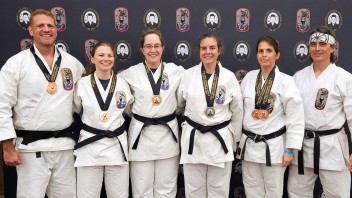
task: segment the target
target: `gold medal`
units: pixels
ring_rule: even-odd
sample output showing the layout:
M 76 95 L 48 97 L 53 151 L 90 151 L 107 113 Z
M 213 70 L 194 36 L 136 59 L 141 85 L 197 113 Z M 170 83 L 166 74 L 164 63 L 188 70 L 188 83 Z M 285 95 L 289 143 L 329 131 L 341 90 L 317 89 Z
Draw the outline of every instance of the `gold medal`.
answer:
M 50 94 L 55 94 L 57 91 L 57 84 L 54 82 L 49 82 L 47 86 L 47 92 Z
M 102 111 L 100 114 L 99 119 L 103 122 L 107 122 L 109 120 L 110 116 L 109 112 L 107 111 Z
M 152 98 L 152 104 L 156 106 L 161 104 L 162 100 L 161 96 L 159 95 L 154 95 Z
M 205 112 L 208 117 L 213 117 L 215 114 L 215 109 L 212 107 L 208 107 Z

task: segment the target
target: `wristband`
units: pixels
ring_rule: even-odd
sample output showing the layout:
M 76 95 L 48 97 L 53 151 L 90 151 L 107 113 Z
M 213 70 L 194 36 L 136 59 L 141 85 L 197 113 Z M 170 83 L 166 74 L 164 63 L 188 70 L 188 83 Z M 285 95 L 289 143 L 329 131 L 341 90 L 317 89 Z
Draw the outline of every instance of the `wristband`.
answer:
M 294 152 L 286 149 L 284 150 L 284 154 L 287 154 L 292 155 L 293 153 Z

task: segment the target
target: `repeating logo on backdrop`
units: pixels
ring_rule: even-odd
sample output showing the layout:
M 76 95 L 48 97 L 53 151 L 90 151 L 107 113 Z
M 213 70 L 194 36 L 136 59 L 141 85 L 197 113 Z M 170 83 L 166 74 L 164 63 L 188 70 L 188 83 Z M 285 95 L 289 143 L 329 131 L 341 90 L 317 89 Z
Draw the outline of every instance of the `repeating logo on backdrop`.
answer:
M 325 18 L 325 22 L 326 26 L 330 27 L 331 29 L 335 30 L 339 29 L 342 25 L 342 16 L 340 12 L 336 10 L 332 10 L 328 12 Z
M 144 23 L 145 27 L 150 28 L 159 28 L 161 23 L 161 18 L 160 14 L 157 10 L 153 9 L 150 9 L 146 11 L 144 17 Z
M 240 40 L 242 41 L 237 42 L 234 47 L 233 50 L 233 54 L 236 60 L 240 61 L 238 62 L 243 62 L 247 60 L 249 58 L 250 54 L 250 49 L 249 45 L 246 41 Z
M 81 20 L 82 26 L 86 28 L 87 30 L 92 31 L 99 26 L 100 20 L 98 13 L 98 12 L 91 8 L 87 8 L 89 9 L 84 10 L 81 16 Z
M 309 10 L 305 8 L 300 8 L 302 9 L 297 10 L 296 17 L 296 28 L 298 32 L 302 32 L 303 33 L 309 31 L 310 27 L 310 12 Z
M 115 22 L 115 29 L 119 32 L 123 32 L 127 31 L 129 27 L 128 16 L 128 10 L 126 8 L 122 7 L 117 7 L 114 12 Z
M 187 8 L 181 7 L 183 8 L 178 8 L 176 11 L 176 29 L 181 32 L 187 32 L 190 28 L 190 12 L 188 8 Z
M 235 75 L 239 83 L 240 85 L 242 81 L 246 75 L 247 75 L 248 71 L 244 69 L 240 69 L 236 71 L 235 70 Z
M 249 9 L 245 8 L 241 8 L 236 11 L 236 30 L 239 32 L 247 32 L 249 30 L 250 18 L 250 13 Z
M 303 62 L 307 60 L 309 56 L 308 47 L 308 46 L 307 42 L 303 41 L 299 41 L 295 46 L 293 50 L 293 54 L 295 59 L 300 62 Z
M 95 39 L 87 39 L 85 42 L 84 46 L 85 50 L 85 57 L 88 62 L 90 61 L 92 51 L 93 47 L 99 42 Z
M 19 9 L 17 13 L 16 20 L 18 24 L 18 26 L 25 30 L 27 30 L 29 26 L 30 20 L 29 22 L 32 11 L 31 9 L 25 7 L 20 9 Z
M 68 53 L 70 53 L 70 50 L 68 45 L 65 41 L 61 40 L 57 40 L 56 42 L 56 46 L 57 48 L 62 50 Z
M 122 41 L 118 41 L 115 45 L 116 56 L 119 61 L 124 62 L 130 58 L 131 54 L 131 48 L 130 44 L 126 41 L 124 40 L 120 40 Z
M 177 59 L 181 62 L 185 62 L 190 58 L 191 54 L 191 48 L 190 44 L 186 41 L 184 40 L 182 40 L 177 42 L 174 48 L 174 54 Z
M 55 7 L 51 9 L 51 13 L 53 14 L 55 20 L 56 28 L 57 26 L 57 31 L 60 32 L 64 31 L 66 28 L 66 14 L 64 8 L 60 7 Z
M 22 39 L 20 42 L 21 51 L 24 50 L 29 49 L 31 48 L 33 44 L 33 40 L 29 38 L 25 38 L 27 39 Z
M 218 28 L 220 27 L 221 22 L 221 18 L 220 14 L 217 10 L 213 9 L 209 9 L 205 14 L 203 19 L 205 27 L 209 29 L 210 31 L 214 31 Z
M 271 10 L 266 13 L 264 20 L 265 27 L 270 31 L 275 31 L 279 28 L 280 28 L 282 22 L 282 18 L 280 13 L 276 10 Z

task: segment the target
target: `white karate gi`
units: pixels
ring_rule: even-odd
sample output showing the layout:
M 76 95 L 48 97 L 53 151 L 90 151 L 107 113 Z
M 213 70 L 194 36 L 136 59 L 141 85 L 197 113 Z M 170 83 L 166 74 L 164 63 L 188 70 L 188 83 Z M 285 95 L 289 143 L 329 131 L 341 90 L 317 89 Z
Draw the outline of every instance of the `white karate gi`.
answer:
M 255 142 L 250 139 L 247 140 L 242 172 L 246 195 L 249 197 L 282 197 L 283 189 L 283 175 L 286 167 L 282 167 L 282 159 L 285 148 L 301 149 L 304 132 L 304 111 L 301 97 L 292 77 L 285 74 L 279 71 L 278 67 L 276 67 L 274 81 L 270 93 L 275 99 L 273 109 L 267 120 L 255 120 L 252 116 L 252 112 L 255 108 L 255 87 L 257 76 L 260 70 L 249 71 L 241 83 L 244 105 L 244 111 L 243 128 L 248 131 L 252 132 L 259 135 L 265 135 L 270 134 L 286 126 L 286 133 L 278 137 L 267 140 L 270 152 L 272 167 L 266 167 L 266 146 L 264 142 Z M 245 134 L 242 134 L 238 156 L 240 159 L 243 146 L 247 137 Z M 266 82 L 262 79 L 262 85 Z
M 347 119 L 347 123 L 350 130 L 352 129 L 352 75 L 348 72 L 334 64 L 330 64 L 316 79 L 313 68 L 313 64 L 297 72 L 294 76 L 297 86 L 299 89 L 304 103 L 305 119 L 305 129 L 312 131 L 321 131 L 341 128 Z M 347 168 L 349 158 L 348 139 L 345 133 L 344 129 L 335 134 L 320 137 L 320 154 L 319 163 L 320 169 L 319 171 L 320 179 L 323 185 L 324 194 L 328 197 L 350 197 L 350 190 L 351 182 L 350 174 Z M 313 172 L 314 163 L 313 162 L 313 153 L 314 138 L 310 139 L 304 139 L 303 143 L 304 153 L 303 151 L 304 159 L 305 175 L 298 175 L 297 166 L 293 166 L 290 170 L 288 185 L 289 195 L 292 197 L 309 197 L 313 196 L 313 191 L 314 183 L 317 177 Z M 320 88 L 328 89 L 328 93 L 325 108 L 321 110 L 315 109 L 316 97 Z M 294 164 L 297 164 L 297 153 L 295 153 Z
M 170 131 L 166 126 L 160 125 L 152 125 L 148 126 L 141 131 L 143 123 L 132 117 L 129 129 L 129 157 L 131 170 L 132 192 L 134 197 L 175 197 L 176 193 L 176 189 L 179 159 L 179 134 L 177 120 L 175 119 L 167 123 L 173 131 Z M 166 116 L 174 113 L 177 107 L 176 97 L 176 93 L 184 68 L 171 63 L 164 63 L 163 79 L 160 91 L 162 101 L 160 105 L 154 106 L 152 103 L 153 92 L 143 63 L 139 63 L 123 71 L 119 75 L 126 80 L 130 87 L 135 100 L 132 107 L 132 113 L 149 118 L 157 118 Z M 153 75 L 155 84 L 161 74 L 161 64 Z M 137 149 L 131 149 L 140 131 L 141 133 Z M 154 173 L 152 177 L 143 177 L 143 173 Z M 177 138 L 177 143 L 173 138 L 172 132 Z
M 58 91 L 54 94 L 48 94 L 47 89 L 48 82 L 35 60 L 32 53 L 29 49 L 20 52 L 9 59 L 2 68 L 0 72 L 0 141 L 17 137 L 15 129 L 23 130 L 48 131 L 62 130 L 70 126 L 73 121 L 73 97 L 74 85 L 80 78 L 83 72 L 84 68 L 78 60 L 66 52 L 59 50 L 62 57 L 60 68 L 56 80 Z M 60 138 L 52 138 L 35 141 L 27 145 L 21 144 L 23 138 L 17 138 L 15 142 L 15 147 L 20 153 L 20 157 L 23 163 L 17 166 L 18 181 L 17 190 L 17 197 L 44 197 L 45 193 L 50 197 L 76 197 L 76 173 L 73 166 L 74 162 L 73 154 L 72 150 L 75 143 L 71 138 L 62 137 Z M 65 71 L 70 73 L 72 82 L 72 86 L 66 87 Z M 50 69 L 43 57 L 34 45 L 36 53 L 51 73 Z M 55 50 L 54 63 L 59 55 L 57 50 Z M 36 152 L 41 152 L 41 157 L 37 156 Z M 11 117 L 13 112 L 13 120 Z
M 129 191 L 129 172 L 128 161 L 125 161 L 124 154 L 128 160 L 127 133 L 125 132 L 117 137 L 110 138 L 106 137 L 77 149 L 75 152 L 76 157 L 75 167 L 77 167 L 77 193 L 78 197 L 100 197 L 102 182 L 104 175 L 106 189 L 108 197 L 128 197 Z M 124 79 L 117 77 L 115 90 L 108 110 L 110 117 L 108 121 L 104 122 L 99 119 L 99 116 L 102 111 L 97 100 L 91 85 L 90 75 L 81 79 L 77 84 L 74 101 L 79 111 L 83 106 L 82 122 L 87 125 L 96 129 L 113 131 L 123 125 L 124 121 L 122 114 L 125 109 L 134 101 L 128 85 Z M 105 91 L 95 73 L 94 72 L 95 81 L 104 103 L 105 102 L 112 82 L 112 76 Z M 79 142 L 96 135 L 81 129 Z M 121 150 L 121 144 L 124 151 Z
M 206 126 L 216 125 L 226 121 L 231 120 L 230 124 L 218 131 L 225 143 L 228 150 L 227 155 L 224 151 L 218 139 L 210 132 L 203 134 L 198 131 L 195 132 L 193 154 L 188 154 L 190 138 L 190 134 L 193 127 L 186 122 L 182 123 L 181 152 L 181 164 L 184 164 L 185 174 L 185 183 L 186 197 L 201 197 L 205 194 L 209 197 L 227 197 L 229 192 L 229 187 L 230 177 L 223 177 L 224 173 L 231 175 L 231 164 L 234 159 L 233 153 L 236 149 L 236 143 L 240 140 L 242 125 L 242 118 L 243 114 L 242 105 L 242 97 L 239 85 L 234 74 L 225 68 L 218 62 L 220 69 L 218 82 L 214 104 L 215 113 L 214 117 L 208 117 L 205 112 L 207 108 L 207 104 L 203 87 L 201 71 L 202 64 L 200 63 L 186 71 L 182 77 L 178 93 L 178 100 L 180 108 L 185 106 L 185 110 L 184 115 L 188 117 L 193 121 Z M 208 80 L 209 89 L 211 89 L 215 71 Z M 212 191 L 212 186 L 216 186 L 220 188 L 218 191 Z M 204 165 L 210 168 L 205 172 L 202 171 Z M 212 174 L 212 181 L 206 178 Z M 204 172 L 201 174 L 193 174 L 193 172 Z M 205 184 L 209 187 L 201 189 Z M 199 188 L 192 188 L 192 186 L 199 186 Z M 209 192 L 203 192 L 206 188 Z M 193 165 L 199 164 L 198 167 Z M 221 97 L 219 94 L 221 90 Z

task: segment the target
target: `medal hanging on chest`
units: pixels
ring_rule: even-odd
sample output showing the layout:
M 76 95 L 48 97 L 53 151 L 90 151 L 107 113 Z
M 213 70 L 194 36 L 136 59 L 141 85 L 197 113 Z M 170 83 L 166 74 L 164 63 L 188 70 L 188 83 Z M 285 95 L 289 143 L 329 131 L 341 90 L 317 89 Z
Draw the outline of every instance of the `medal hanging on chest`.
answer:
M 273 83 L 275 76 L 275 68 L 277 67 L 274 67 L 269 74 L 269 75 L 263 86 L 262 85 L 262 71 L 260 70 L 258 74 L 256 79 L 255 90 L 255 107 L 253 111 L 252 110 L 252 115 L 253 119 L 258 120 L 264 120 L 268 119 L 269 115 L 269 111 L 268 113 L 267 108 L 269 105 L 270 101 L 269 97 Z
M 105 103 L 103 100 L 98 88 L 94 77 L 94 73 L 92 74 L 91 75 L 91 85 L 93 89 L 95 95 L 101 110 L 101 112 L 99 115 L 99 120 L 103 122 L 105 122 L 109 121 L 110 117 L 110 113 L 108 111 L 112 98 L 113 95 L 115 90 L 117 78 L 112 72 L 112 76 L 113 74 L 112 80 L 108 94 Z
M 206 100 L 207 104 L 207 109 L 206 107 L 205 113 L 208 117 L 212 117 L 214 116 L 216 112 L 214 106 L 213 108 L 214 103 L 214 99 L 215 99 L 218 82 L 219 76 L 219 71 L 220 69 L 217 63 L 216 66 L 214 75 L 211 92 L 210 92 L 206 75 L 205 67 L 202 63 L 201 71 L 203 87 Z
M 145 60 L 143 63 L 145 67 L 148 78 L 149 81 L 153 91 L 152 104 L 155 106 L 157 106 L 161 104 L 162 103 L 162 99 L 160 95 L 160 93 L 161 81 L 164 69 L 164 65 L 165 64 L 161 63 L 161 72 L 159 77 L 157 81 L 157 83 L 155 83 L 152 72 L 150 70 L 146 64 Z
M 56 83 L 55 82 L 57 77 L 61 62 L 61 53 L 59 56 L 54 65 L 53 70 L 51 75 L 45 66 L 45 65 L 39 57 L 35 54 L 35 50 L 33 46 L 32 46 L 30 50 L 35 58 L 37 64 L 41 70 L 48 82 L 46 89 L 49 94 L 54 94 L 57 92 L 58 88 Z

